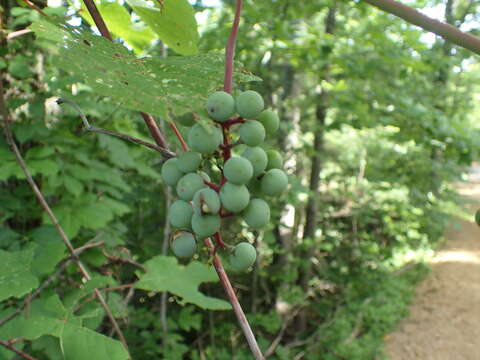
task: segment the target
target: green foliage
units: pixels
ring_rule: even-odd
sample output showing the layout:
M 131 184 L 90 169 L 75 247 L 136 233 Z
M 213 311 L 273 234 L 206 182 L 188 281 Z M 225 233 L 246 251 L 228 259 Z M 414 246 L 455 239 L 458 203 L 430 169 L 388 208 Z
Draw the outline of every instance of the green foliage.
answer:
M 198 290 L 198 286 L 202 283 L 207 282 L 217 282 L 218 278 L 213 268 L 199 262 L 193 261 L 186 266 L 179 265 L 175 258 L 163 256 L 159 255 L 151 259 L 144 264 L 149 271 L 145 273 L 136 272 L 139 279 L 135 286 L 136 288 L 154 292 L 168 291 L 177 296 L 181 297 L 180 303 L 192 303 L 204 309 L 219 310 L 225 310 L 230 309 L 230 305 L 226 301 L 206 296 Z
M 14 345 L 40 359 L 91 359 L 91 349 L 99 349 L 94 358 L 117 360 L 127 358 L 120 343 L 106 336 L 113 327 L 94 297 L 93 290 L 132 283 L 134 287 L 102 292 L 124 332 L 133 358 L 156 359 L 247 359 L 252 358 L 231 311 L 207 312 L 203 309 L 230 310 L 202 241 L 197 241 L 193 262 L 185 266 L 172 257 L 160 255 L 169 243 L 169 214 L 183 222 L 172 225 L 190 229 L 192 205 L 187 204 L 187 217 L 167 207 L 172 192 L 164 184 L 175 185 L 186 172 L 197 171 L 200 178 L 220 184 L 222 171 L 233 184 L 238 173 L 215 154 L 223 140 L 219 126 L 212 129 L 207 103 L 208 96 L 222 88 L 224 54 L 210 50 L 224 48 L 234 12 L 230 6 L 206 7 L 199 0 L 195 5 L 202 41 L 198 41 L 197 26 L 187 0 L 121 4 L 95 1 L 116 39 L 112 44 L 88 30 L 89 16 L 77 27 L 39 20 L 40 14 L 28 8 L 6 8 L 4 15 L 7 33 L 32 25 L 37 39 L 28 34 L 12 38 L 1 50 L 0 69 L 9 73 L 4 78 L 14 137 L 38 185 L 76 248 L 98 240 L 104 244 L 82 252 L 80 258 L 93 277 L 86 283 L 72 263 L 56 274 L 69 253 L 37 202 L 5 141 L 0 137 L 0 320 L 22 306 L 28 295 L 53 275 L 52 283 L 21 314 L 0 328 L 0 339 L 25 338 Z M 250 87 L 263 95 L 262 106 L 276 109 L 279 116 L 246 103 L 240 114 L 263 123 L 267 140 L 257 147 L 233 146 L 231 160 L 241 157 L 250 161 L 254 176 L 246 185 L 252 198 L 239 217 L 226 217 L 222 223 L 223 241 L 250 245 L 243 268 L 253 265 L 253 273 L 236 272 L 227 250 L 218 249 L 263 351 L 269 348 L 280 332 L 282 337 L 270 359 L 365 359 L 382 358 L 382 339 L 405 314 L 415 284 L 424 273 L 423 267 L 401 268 L 411 261 L 419 262 L 436 247 L 450 216 L 467 217 L 452 189 L 454 182 L 461 178 L 465 166 L 478 157 L 478 107 L 474 104 L 480 72 L 470 53 L 437 40 L 430 42 L 419 30 L 363 4 L 337 3 L 334 10 L 335 27 L 325 32 L 332 9 L 329 3 L 278 1 L 273 8 L 271 2 L 245 2 L 235 57 L 265 80 Z M 193 170 L 163 165 L 157 153 L 114 138 L 82 131 L 79 115 L 69 108 L 58 109 L 53 100 L 60 95 L 75 100 L 93 125 L 152 141 L 137 110 L 160 116 L 157 120 L 173 150 L 180 154 L 178 143 L 165 121 L 174 120 L 191 148 L 202 153 L 202 162 Z M 202 237 L 219 229 L 220 217 L 200 215 L 198 209 L 216 210 L 219 204 L 195 195 L 216 192 L 203 186 L 194 196 L 196 232 Z M 268 193 L 280 183 L 266 175 L 283 166 L 282 156 L 291 186 L 263 207 L 261 184 Z M 234 95 L 242 82 L 259 80 L 235 63 Z M 313 235 L 303 236 L 310 210 L 317 209 Z M 53 16 L 73 12 L 73 7 L 47 8 L 43 10 Z M 170 57 L 163 59 L 157 39 L 165 42 Z M 320 166 L 318 188 L 311 189 L 316 166 Z M 457 2 L 453 13 L 457 18 L 465 10 L 463 2 Z M 232 143 L 237 142 L 240 125 L 232 125 Z M 165 293 L 167 310 L 162 318 L 160 293 Z M 10 359 L 15 355 L 2 347 L 0 357 Z M 189 256 L 195 242 L 190 235 Z M 199 56 L 177 56 L 198 51 Z M 149 272 L 133 270 L 145 265 Z
M 28 317 L 18 317 L 3 326 L 0 330 L 0 336 L 4 338 L 21 337 L 29 340 L 33 340 L 45 335 L 50 335 L 58 338 L 61 350 L 65 358 L 82 360 L 91 358 L 91 354 L 87 349 L 95 349 L 95 357 L 99 359 L 128 359 L 128 355 L 120 342 L 95 332 L 81 325 L 85 320 L 95 315 L 94 313 L 86 314 L 79 317 L 64 307 L 58 296 L 54 295 L 50 297 L 33 301 L 30 307 Z
M 127 0 L 127 2 L 140 17 L 154 32 L 158 34 L 159 38 L 178 53 L 184 55 L 192 55 L 197 53 L 197 44 L 199 37 L 195 18 L 193 8 L 187 0 L 163 0 L 157 3 L 152 6 L 144 0 Z
M 116 102 L 129 109 L 143 111 L 151 114 L 168 118 L 170 113 L 174 115 L 182 115 L 187 111 L 203 108 L 206 99 L 204 94 L 210 93 L 221 83 L 223 71 L 222 65 L 223 59 L 219 53 L 212 53 L 186 57 L 172 57 L 165 59 L 138 59 L 120 44 L 115 44 L 101 37 L 95 36 L 85 31 L 80 31 L 69 25 L 44 21 L 37 21 L 31 27 L 40 40 L 47 44 L 49 48 L 55 55 L 52 60 L 54 65 L 71 73 L 77 78 L 82 80 L 99 94 L 110 97 Z M 254 79 L 248 76 L 240 75 L 237 80 L 243 81 Z

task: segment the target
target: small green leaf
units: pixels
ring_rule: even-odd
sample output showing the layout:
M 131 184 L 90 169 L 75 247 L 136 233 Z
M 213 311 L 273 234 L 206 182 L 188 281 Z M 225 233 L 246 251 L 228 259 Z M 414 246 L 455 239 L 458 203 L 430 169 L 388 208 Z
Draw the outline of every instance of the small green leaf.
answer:
M 150 26 L 152 30 L 156 32 L 161 40 L 178 53 L 182 55 L 192 55 L 198 52 L 197 44 L 199 39 L 194 9 L 187 0 L 162 0 L 159 8 L 158 2 L 154 2 L 154 6 L 149 5 L 146 1 L 140 0 L 127 0 L 127 2 L 146 24 Z
M 213 268 L 194 260 L 186 266 L 179 265 L 176 258 L 159 255 L 151 259 L 144 264 L 149 271 L 146 273 L 136 272 L 139 279 L 135 287 L 140 289 L 159 292 L 168 291 L 182 298 L 182 303 L 192 303 L 204 309 L 219 310 L 227 310 L 231 308 L 230 304 L 223 300 L 206 296 L 198 290 L 200 284 L 206 282 L 214 282 L 218 281 L 218 277 Z
M 78 197 L 83 191 L 83 184 L 78 180 L 73 177 L 68 175 L 64 175 L 63 178 L 63 183 L 67 190 L 75 196 Z
M 23 296 L 34 288 L 38 286 L 38 280 L 31 272 L 32 261 L 34 256 L 34 247 L 23 250 L 12 252 L 7 252 L 0 250 L 0 301 L 4 300 L 12 296 L 17 297 Z

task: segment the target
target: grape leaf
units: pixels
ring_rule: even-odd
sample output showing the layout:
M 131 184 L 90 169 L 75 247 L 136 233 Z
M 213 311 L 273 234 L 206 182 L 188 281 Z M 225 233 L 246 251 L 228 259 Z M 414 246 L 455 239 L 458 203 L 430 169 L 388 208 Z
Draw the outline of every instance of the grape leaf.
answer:
M 38 286 L 38 280 L 32 273 L 31 267 L 34 255 L 34 248 L 32 247 L 21 251 L 9 252 L 0 250 L 0 301 L 4 300 L 12 296 L 19 297 L 27 293 Z
M 204 309 L 219 310 L 227 310 L 231 308 L 230 304 L 223 300 L 206 296 L 198 290 L 200 284 L 206 282 L 214 282 L 218 281 L 218 277 L 213 268 L 196 261 L 190 262 L 187 266 L 179 265 L 176 258 L 159 255 L 151 259 L 144 264 L 148 271 L 147 273 L 136 272 L 139 280 L 134 287 L 145 290 L 158 292 L 167 291 L 182 298 L 181 303 L 192 303 Z
M 80 79 L 99 94 L 110 97 L 116 102 L 129 109 L 142 111 L 168 119 L 170 115 L 178 115 L 204 108 L 208 95 L 221 87 L 224 72 L 223 68 L 224 60 L 222 52 L 214 52 L 192 56 L 178 56 L 166 58 L 137 58 L 123 46 L 66 24 L 55 23 L 47 20 L 38 20 L 30 26 L 40 41 L 51 49 L 54 54 L 52 61 L 58 67 L 75 75 L 79 79 L 72 79 L 72 82 Z M 260 79 L 242 70 L 235 73 L 236 82 L 245 82 Z
M 154 6 L 149 5 L 146 1 L 140 0 L 127 0 L 127 2 L 146 24 L 154 31 L 158 34 L 160 39 L 179 54 L 184 55 L 192 55 L 198 52 L 197 44 L 199 39 L 194 9 L 187 0 L 162 0 L 158 8 L 158 2 L 154 2 Z

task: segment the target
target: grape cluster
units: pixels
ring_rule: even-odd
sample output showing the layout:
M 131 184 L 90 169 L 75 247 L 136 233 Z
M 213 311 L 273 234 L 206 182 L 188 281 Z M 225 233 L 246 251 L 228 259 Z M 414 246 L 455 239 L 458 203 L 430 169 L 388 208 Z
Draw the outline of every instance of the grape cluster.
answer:
M 197 241 L 213 236 L 219 245 L 230 248 L 229 262 L 232 268 L 241 271 L 249 268 L 256 261 L 256 250 L 249 242 L 241 242 L 233 248 L 223 243 L 220 236 L 221 218 L 239 215 L 251 229 L 262 229 L 270 220 L 270 208 L 263 196 L 277 197 L 284 192 L 288 184 L 288 178 L 282 169 L 283 161 L 279 152 L 272 149 L 266 151 L 262 145 L 266 136 L 271 135 L 279 129 L 279 118 L 275 111 L 264 109 L 264 101 L 256 91 L 243 91 L 235 100 L 229 93 L 218 91 L 210 95 L 207 101 L 206 110 L 212 122 L 204 123 L 196 122 L 195 116 L 190 113 L 177 118 L 178 123 L 188 127 L 187 142 L 190 150 L 182 152 L 179 156 L 169 159 L 162 165 L 161 176 L 165 183 L 175 188 L 179 199 L 173 202 L 169 210 L 169 221 L 177 230 L 172 237 L 172 250 L 177 257 L 191 258 L 197 250 Z

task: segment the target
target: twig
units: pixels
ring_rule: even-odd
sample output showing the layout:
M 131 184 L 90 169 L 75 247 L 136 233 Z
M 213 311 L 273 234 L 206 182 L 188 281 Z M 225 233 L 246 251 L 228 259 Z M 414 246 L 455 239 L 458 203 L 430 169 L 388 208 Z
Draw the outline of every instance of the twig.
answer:
M 110 41 L 114 41 L 106 25 L 93 0 L 83 0 L 83 1 L 89 12 L 94 22 L 102 36 L 110 40 Z
M 364 1 L 386 12 L 390 13 L 403 19 L 408 22 L 418 26 L 428 31 L 432 32 L 449 41 L 455 44 L 479 54 L 480 54 L 480 38 L 461 31 L 454 26 L 433 19 L 408 6 L 393 0 L 364 0 Z
M 44 197 L 34 180 L 14 140 L 10 127 L 11 118 L 6 105 L 4 97 L 3 82 L 0 77 L 0 113 L 2 114 L 4 122 L 4 131 L 7 142 L 15 156 L 18 163 L 22 169 L 29 184 L 36 196 L 40 204 L 49 217 L 74 260 L 81 274 L 87 281 L 91 280 L 91 276 L 78 257 L 73 246 Z M 100 304 L 101 304 L 115 329 L 120 340 L 129 354 L 128 346 L 124 336 L 118 325 L 118 324 L 109 307 L 100 293 L 97 288 L 94 291 Z
M 150 115 L 143 112 L 141 112 L 141 114 L 146 124 L 149 129 L 151 134 L 157 145 L 163 148 L 168 148 L 167 143 L 156 122 L 154 118 Z
M 32 2 L 29 0 L 24 0 L 27 5 L 28 6 L 32 9 L 36 11 L 42 15 L 42 16 L 47 17 L 51 17 L 45 13 L 45 12 Z
M 174 132 L 176 136 L 180 142 L 182 149 L 184 152 L 188 151 L 188 147 L 186 143 L 178 129 L 175 123 L 170 121 L 169 124 L 169 125 Z
M 24 29 L 16 31 L 15 31 L 8 34 L 6 37 L 7 40 L 10 40 L 14 38 L 22 35 L 27 34 L 32 32 L 32 30 L 28 29 Z
M 0 345 L 1 345 L 14 352 L 18 355 L 25 359 L 30 360 L 38 360 L 38 359 L 33 357 L 17 348 L 5 341 L 1 341 L 0 339 Z
M 240 19 L 243 0 L 236 0 L 236 7 L 234 20 L 231 33 L 228 40 L 225 55 L 225 67 L 224 90 L 225 92 L 230 93 L 232 92 L 233 82 L 233 61 L 235 50 L 236 39 L 237 37 Z
M 145 146 L 154 150 L 160 153 L 166 159 L 170 158 L 175 157 L 175 154 L 165 148 L 125 134 L 115 132 L 101 128 L 92 127 L 88 121 L 85 115 L 76 103 L 71 100 L 63 98 L 59 98 L 56 103 L 60 105 L 66 103 L 72 106 L 79 114 L 86 130 L 89 131 L 107 135 L 117 137 L 131 142 L 136 144 Z
M 265 358 L 267 358 L 273 354 L 276 348 L 280 343 L 289 324 L 297 315 L 301 309 L 301 307 L 299 307 L 292 311 L 291 313 L 288 317 L 283 323 L 281 328 L 275 339 L 272 342 L 265 354 Z
M 221 283 L 233 308 L 235 314 L 253 355 L 256 360 L 264 360 L 264 356 L 263 356 L 253 333 L 232 286 L 226 273 L 220 258 L 215 253 L 215 247 L 210 238 L 206 238 L 204 241 L 210 253 L 213 257 L 213 264 L 218 275 Z

